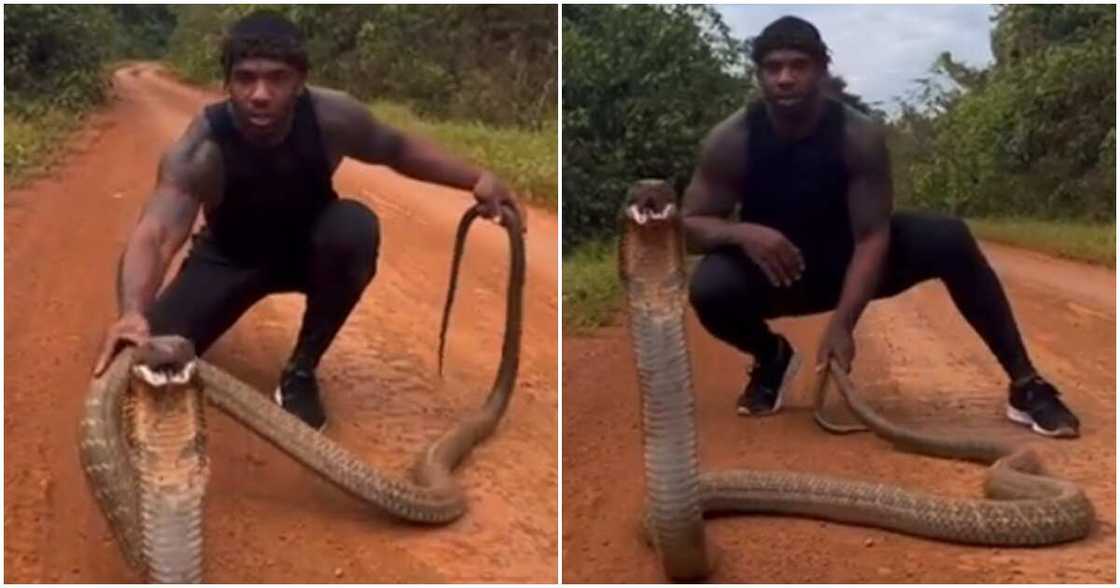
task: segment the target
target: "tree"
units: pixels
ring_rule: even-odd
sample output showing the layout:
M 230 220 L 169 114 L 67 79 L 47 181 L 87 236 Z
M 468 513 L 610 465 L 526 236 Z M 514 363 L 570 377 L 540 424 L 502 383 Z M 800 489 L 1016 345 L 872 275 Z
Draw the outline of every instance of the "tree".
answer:
M 272 7 L 292 19 L 306 35 L 314 82 L 341 88 L 364 100 L 387 99 L 409 103 L 419 113 L 440 118 L 467 118 L 503 126 L 537 127 L 555 120 L 557 55 L 555 7 L 542 5 L 517 6 L 425 5 L 281 5 Z M 180 24 L 172 40 L 171 59 L 192 78 L 200 80 L 217 76 L 216 56 L 222 31 L 235 19 L 257 8 L 250 6 L 178 6 Z
M 113 36 L 116 24 L 105 6 L 27 5 L 10 5 L 5 8 L 4 31 L 5 61 L 4 65 L 5 111 L 18 115 L 28 114 L 45 106 L 56 106 L 75 111 L 102 100 L 107 86 L 101 70 L 102 64 L 111 57 L 110 48 L 103 40 Z
M 564 60 L 563 113 L 563 245 L 565 252 L 587 240 L 610 234 L 627 187 L 634 180 L 647 177 L 664 178 L 682 190 L 694 167 L 698 146 L 708 130 L 743 104 L 753 87 L 744 75 L 742 44 L 732 39 L 719 14 L 710 8 L 630 5 L 566 5 L 563 17 Z
M 831 96 L 866 115 L 880 121 L 885 120 L 887 116 L 885 112 L 866 103 L 861 96 L 847 91 L 847 82 L 841 75 L 830 75 L 823 80 L 825 94 Z
M 1016 214 L 1047 218 L 1072 218 L 1108 221 L 1115 219 L 1115 8 L 1110 6 L 1076 5 L 1017 5 L 1001 7 L 993 18 L 992 45 L 997 60 L 988 70 L 975 70 L 955 62 L 948 53 L 941 54 L 932 71 L 952 81 L 948 89 L 924 79 L 925 92 L 920 106 L 905 110 L 893 127 L 897 144 L 921 148 L 907 152 L 898 182 L 910 182 L 903 192 L 909 194 L 910 204 L 968 215 Z

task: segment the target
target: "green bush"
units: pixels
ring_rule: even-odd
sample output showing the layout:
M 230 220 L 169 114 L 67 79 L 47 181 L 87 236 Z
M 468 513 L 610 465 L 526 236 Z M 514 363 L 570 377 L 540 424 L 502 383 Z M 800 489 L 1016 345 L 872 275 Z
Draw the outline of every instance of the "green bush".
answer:
M 960 87 L 946 92 L 934 92 L 928 111 L 911 106 L 895 124 L 896 176 L 902 203 L 969 216 L 1010 216 L 1044 219 L 1082 219 L 1101 223 L 1115 218 L 1115 6 L 1039 6 L 1015 5 L 1000 8 L 992 35 L 997 61 L 984 71 L 972 71 L 944 55 L 934 68 L 951 79 Z
M 382 101 L 374 104 L 371 109 L 379 119 L 399 129 L 421 135 L 467 159 L 491 169 L 511 185 L 525 200 L 555 209 L 557 192 L 557 146 L 555 125 L 541 130 L 528 130 L 490 127 L 478 122 L 434 121 L 426 120 L 416 115 L 406 106 Z
M 107 95 L 108 85 L 103 65 L 116 56 L 111 41 L 120 31 L 111 11 L 103 6 L 43 5 L 8 5 L 4 12 L 4 175 L 7 188 L 17 184 L 33 172 L 43 167 L 61 139 L 80 122 L 83 114 L 104 101 Z
M 540 129 L 555 124 L 557 79 L 556 6 L 378 5 L 273 5 L 268 7 L 290 17 L 305 33 L 312 67 L 312 82 L 342 89 L 365 101 L 388 100 L 405 103 L 424 117 L 451 120 L 477 120 L 492 126 Z M 176 6 L 179 26 L 170 39 L 169 59 L 186 78 L 199 83 L 220 79 L 218 60 L 221 38 L 228 24 L 259 7 L 248 5 L 226 6 Z
M 617 243 L 612 240 L 584 242 L 563 258 L 562 267 L 563 295 L 563 329 L 568 332 L 577 332 L 611 323 L 622 302 L 622 290 L 617 268 Z
M 563 248 L 566 254 L 585 241 L 604 238 L 612 232 L 614 219 L 629 184 L 646 177 L 666 179 L 682 190 L 691 173 L 699 144 L 707 131 L 743 103 L 749 89 L 739 44 L 732 40 L 715 10 L 696 7 L 577 5 L 564 7 L 563 24 L 564 69 L 563 76 Z

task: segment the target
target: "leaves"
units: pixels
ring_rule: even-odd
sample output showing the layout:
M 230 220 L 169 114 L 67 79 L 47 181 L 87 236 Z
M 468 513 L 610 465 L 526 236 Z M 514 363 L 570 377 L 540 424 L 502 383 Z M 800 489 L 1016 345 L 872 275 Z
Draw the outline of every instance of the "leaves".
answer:
M 932 67 L 935 78 L 922 80 L 923 91 L 916 104 L 904 104 L 899 118 L 893 122 L 890 136 L 899 202 L 971 216 L 1013 215 L 1049 219 L 1112 220 L 1115 216 L 1115 7 L 1082 5 L 1016 5 L 1003 7 L 996 13 L 992 41 L 997 63 L 982 72 L 957 63 L 944 52 Z M 936 76 L 952 81 L 949 88 L 937 85 Z
M 268 8 L 284 13 L 305 32 L 314 83 L 341 88 L 366 101 L 389 99 L 408 103 L 422 115 L 448 119 L 472 119 L 495 125 L 540 128 L 555 120 L 557 54 L 555 6 L 377 5 L 273 5 Z M 218 61 L 221 34 L 230 23 L 257 7 L 200 5 L 176 7 L 180 23 L 171 41 L 170 58 L 189 77 L 199 82 L 219 78 Z
M 682 190 L 693 168 L 698 147 L 706 131 L 743 104 L 750 90 L 740 43 L 731 37 L 719 14 L 707 7 L 568 5 L 564 7 L 563 26 L 563 246 L 566 253 L 580 243 L 610 233 L 628 184 L 643 177 L 665 178 Z

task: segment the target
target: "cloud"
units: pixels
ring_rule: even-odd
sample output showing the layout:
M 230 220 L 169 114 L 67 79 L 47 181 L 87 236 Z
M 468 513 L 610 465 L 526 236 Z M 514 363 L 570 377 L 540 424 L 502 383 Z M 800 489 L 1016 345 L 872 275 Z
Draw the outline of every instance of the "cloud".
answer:
M 988 5 L 755 5 L 742 6 L 722 5 L 717 7 L 737 38 L 756 37 L 764 26 L 782 15 L 791 14 L 804 18 L 817 26 L 831 51 L 833 62 L 832 71 L 848 80 L 849 90 L 891 112 L 895 111 L 894 98 L 906 96 L 915 88 L 914 79 L 925 75 L 941 51 L 950 51 L 955 59 L 974 67 L 991 65 L 990 35 L 992 7 Z

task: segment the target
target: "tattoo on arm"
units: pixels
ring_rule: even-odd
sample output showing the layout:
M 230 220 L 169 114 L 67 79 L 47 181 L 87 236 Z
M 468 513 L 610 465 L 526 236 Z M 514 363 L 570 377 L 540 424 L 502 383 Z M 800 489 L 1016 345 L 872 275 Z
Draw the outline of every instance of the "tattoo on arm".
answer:
M 154 299 L 170 261 L 189 234 L 200 206 L 200 195 L 209 188 L 205 183 L 209 177 L 206 171 L 207 163 L 197 151 L 197 144 L 192 144 L 191 129 L 186 136 L 168 151 L 160 161 L 156 188 L 147 203 L 120 259 L 117 278 L 118 307 L 122 314 L 128 311 L 143 311 Z

